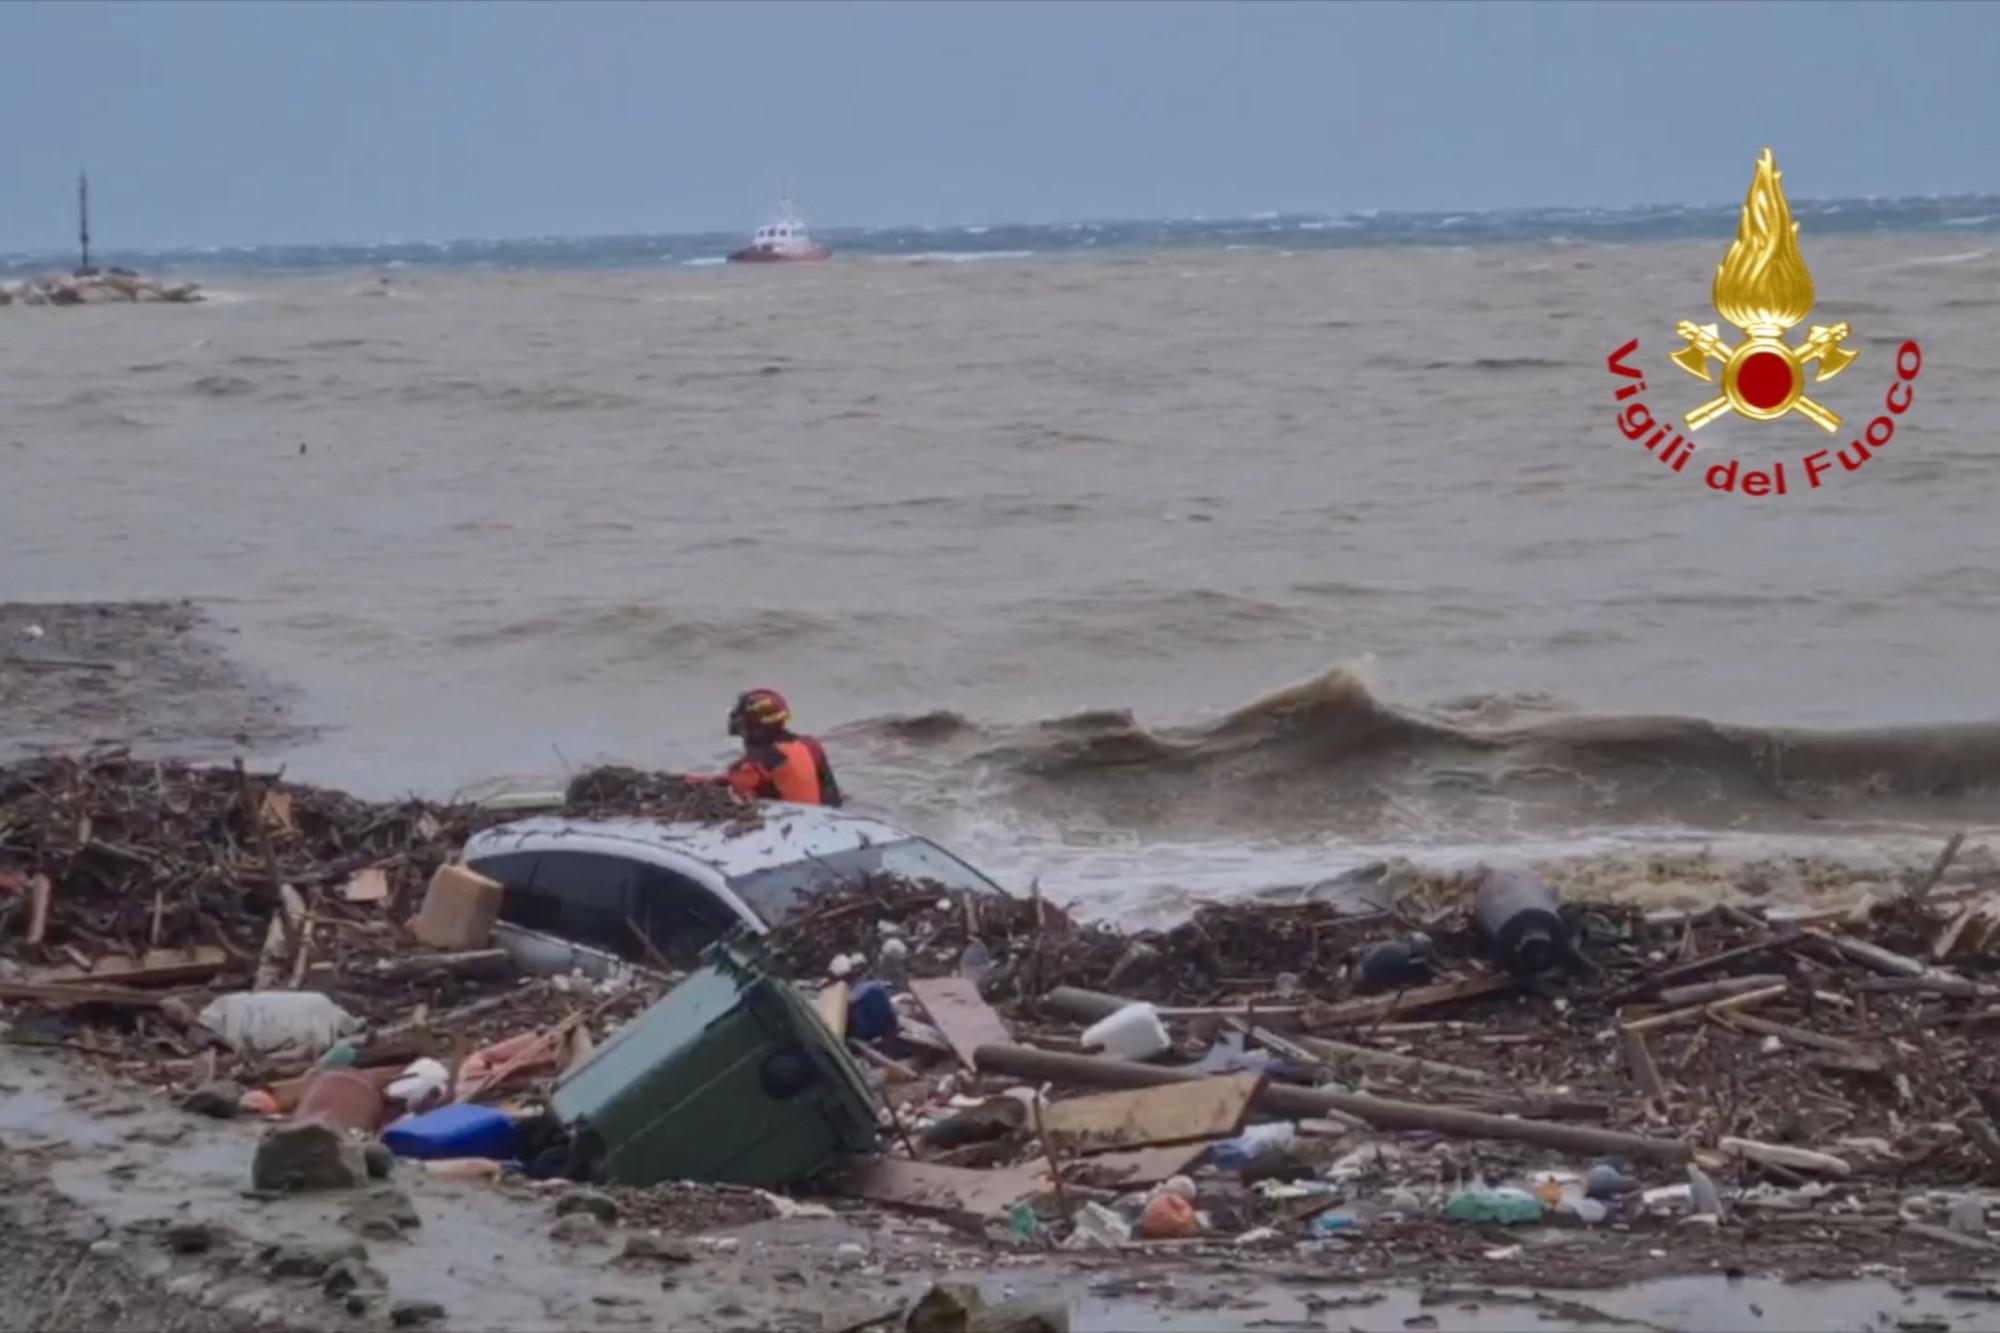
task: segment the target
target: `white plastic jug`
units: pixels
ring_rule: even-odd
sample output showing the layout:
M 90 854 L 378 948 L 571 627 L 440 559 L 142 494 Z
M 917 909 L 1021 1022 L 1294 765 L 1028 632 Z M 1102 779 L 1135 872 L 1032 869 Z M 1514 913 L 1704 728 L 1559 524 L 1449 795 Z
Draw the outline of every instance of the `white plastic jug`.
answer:
M 1154 1006 L 1141 1002 L 1128 1005 L 1093 1025 L 1082 1034 L 1082 1043 L 1086 1048 L 1099 1047 L 1106 1055 L 1129 1060 L 1144 1060 L 1168 1050 L 1171 1045 L 1171 1039 Z

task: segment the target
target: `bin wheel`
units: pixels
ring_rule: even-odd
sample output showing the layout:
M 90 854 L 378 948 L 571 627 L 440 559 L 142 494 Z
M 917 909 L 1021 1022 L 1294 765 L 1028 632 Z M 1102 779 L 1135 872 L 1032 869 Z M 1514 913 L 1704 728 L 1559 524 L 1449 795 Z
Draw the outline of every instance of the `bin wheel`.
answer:
M 760 1072 L 760 1081 L 767 1094 L 778 1099 L 790 1099 L 820 1079 L 820 1071 L 803 1050 L 793 1048 L 776 1052 L 764 1059 Z

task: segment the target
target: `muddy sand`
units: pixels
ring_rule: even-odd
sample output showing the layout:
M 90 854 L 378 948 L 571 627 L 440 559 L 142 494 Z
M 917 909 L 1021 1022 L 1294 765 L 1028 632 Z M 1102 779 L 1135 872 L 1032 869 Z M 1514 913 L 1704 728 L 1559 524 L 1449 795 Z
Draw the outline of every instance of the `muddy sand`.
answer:
M 262 679 L 236 661 L 226 649 L 228 632 L 189 602 L 133 602 L 129 603 L 0 603 L 0 762 L 64 747 L 129 744 L 136 753 L 173 752 L 190 758 L 223 759 L 248 747 L 267 747 L 306 739 L 313 732 L 292 719 L 293 696 L 287 688 Z
M 349 1214 L 371 1210 L 361 1194 L 252 1198 L 244 1190 L 256 1126 L 197 1119 L 148 1094 L 101 1080 L 53 1055 L 11 1051 L 0 1081 L 0 1169 L 7 1183 L 0 1227 L 0 1293 L 8 1329 L 377 1329 L 396 1323 L 447 1330 L 784 1329 L 811 1333 L 888 1326 L 935 1281 L 972 1283 L 993 1303 L 1016 1298 L 1051 1302 L 1080 1330 L 1253 1328 L 1494 1330 L 1635 1327 L 1686 1329 L 1968 1329 L 1987 1326 L 2000 1293 L 1976 1275 L 1976 1257 L 1872 1248 L 1852 1257 L 1853 1281 L 1814 1280 L 1825 1247 L 1802 1246 L 1797 1264 L 1739 1272 L 1741 1243 L 1723 1238 L 1588 1247 L 1562 1246 L 1553 1264 L 1538 1233 L 1466 1231 L 1463 1260 L 1440 1263 L 1433 1252 L 1331 1242 L 1261 1257 L 1225 1246 L 1157 1246 L 1136 1254 L 1051 1255 L 988 1244 L 926 1220 L 873 1213 L 758 1219 L 765 1207 L 707 1203 L 620 1219 L 635 1225 L 560 1227 L 554 1202 L 571 1186 L 512 1187 L 435 1179 L 401 1162 L 371 1211 L 406 1224 L 365 1223 Z M 1630 1286 L 1649 1266 L 1681 1275 Z M 678 1236 L 642 1226 L 681 1217 Z M 1647 1261 L 1665 1243 L 1683 1251 Z

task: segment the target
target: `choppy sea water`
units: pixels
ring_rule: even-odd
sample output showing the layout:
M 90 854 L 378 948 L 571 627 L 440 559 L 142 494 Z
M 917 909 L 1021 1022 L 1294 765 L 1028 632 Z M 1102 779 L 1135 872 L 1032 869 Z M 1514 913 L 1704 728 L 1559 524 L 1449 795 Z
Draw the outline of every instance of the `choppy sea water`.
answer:
M 1605 355 L 1635 336 L 1656 410 L 1683 413 L 1710 391 L 1666 362 L 1677 320 L 1710 321 L 1709 282 L 1735 225 L 1733 206 L 1593 234 L 1587 217 L 1427 244 L 1272 218 L 1274 242 L 1141 236 L 1062 256 L 1001 230 L 949 243 L 1038 252 L 975 263 L 887 264 L 836 233 L 833 263 L 772 269 L 536 257 L 533 242 L 509 260 L 173 257 L 220 289 L 207 306 L 0 310 L 0 511 L 6 600 L 192 597 L 209 605 L 253 664 L 297 686 L 323 737 L 275 756 L 296 776 L 377 793 L 547 780 L 594 758 L 697 767 L 721 758 L 729 699 L 751 683 L 783 688 L 863 799 L 933 830 L 1004 875 L 1107 906 L 1311 880 L 1386 853 L 1445 859 L 1735 841 L 1920 838 L 1983 818 L 2000 753 L 1993 678 L 2000 582 L 1990 511 L 1993 329 L 2000 271 L 1977 201 L 1929 201 L 1888 231 L 1883 206 L 1795 206 L 1820 299 L 1814 322 L 1851 321 L 1861 360 L 1814 394 L 1859 429 L 1879 405 L 1903 340 L 1923 344 L 1915 404 L 1867 467 L 1777 499 L 1722 495 L 1659 464 L 1617 432 Z M 1696 437 L 1705 457 L 1781 458 L 1845 443 L 1798 419 L 1763 427 L 1721 421 Z

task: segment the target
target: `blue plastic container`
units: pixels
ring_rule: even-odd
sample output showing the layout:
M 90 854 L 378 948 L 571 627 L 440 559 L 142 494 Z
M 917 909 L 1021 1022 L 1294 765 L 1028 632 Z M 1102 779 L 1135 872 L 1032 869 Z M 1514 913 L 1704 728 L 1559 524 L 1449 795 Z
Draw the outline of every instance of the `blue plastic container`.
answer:
M 515 1158 L 514 1124 L 506 1114 L 488 1107 L 472 1105 L 453 1105 L 396 1121 L 381 1133 L 382 1141 L 396 1156 L 419 1160 L 436 1160 L 460 1158 L 485 1158 L 506 1161 Z
M 851 992 L 848 1022 L 848 1036 L 865 1041 L 894 1036 L 898 1030 L 898 1016 L 893 1006 L 888 985 L 879 981 L 870 981 L 857 987 Z

